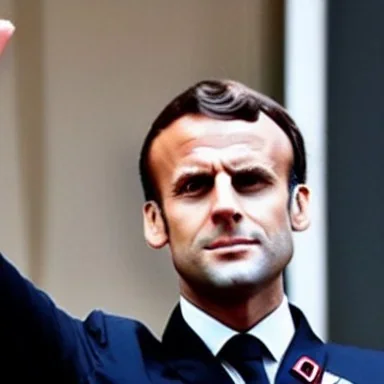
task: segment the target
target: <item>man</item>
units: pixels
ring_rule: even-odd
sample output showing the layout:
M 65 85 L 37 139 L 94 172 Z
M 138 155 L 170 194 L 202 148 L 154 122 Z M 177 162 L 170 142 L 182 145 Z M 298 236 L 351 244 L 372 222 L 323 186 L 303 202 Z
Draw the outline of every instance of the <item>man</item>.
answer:
M 145 140 L 140 157 L 140 172 L 146 201 L 143 208 L 144 232 L 147 243 L 155 249 L 168 245 L 180 281 L 180 303 L 175 308 L 160 343 L 140 322 L 94 311 L 83 321 L 75 319 L 56 307 L 50 299 L 20 275 L 4 257 L 0 256 L 0 271 L 1 345 L 4 352 L 1 361 L 1 375 L 10 374 L 9 382 L 18 383 L 36 380 L 40 383 L 217 383 L 288 384 L 309 383 L 338 384 L 357 383 L 373 384 L 384 382 L 383 353 L 323 343 L 311 330 L 303 314 L 288 303 L 283 291 L 283 272 L 293 254 L 292 231 L 303 231 L 309 227 L 308 207 L 310 192 L 306 184 L 306 164 L 304 143 L 298 128 L 283 108 L 272 100 L 234 81 L 203 81 L 189 88 L 167 105 L 154 122 Z M 3 45 L 12 32 L 9 25 L 0 24 Z

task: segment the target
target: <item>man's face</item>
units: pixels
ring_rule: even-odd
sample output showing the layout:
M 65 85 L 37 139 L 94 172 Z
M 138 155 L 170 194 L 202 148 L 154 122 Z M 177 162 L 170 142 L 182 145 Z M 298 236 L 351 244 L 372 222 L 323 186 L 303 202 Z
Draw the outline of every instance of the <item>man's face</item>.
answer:
M 150 164 L 162 202 L 162 213 L 166 225 L 152 203 L 147 204 L 145 211 L 146 229 L 147 242 L 156 248 L 169 244 L 175 266 L 184 284 L 193 287 L 227 288 L 236 287 L 258 287 L 279 276 L 291 258 L 293 252 L 292 229 L 292 217 L 289 205 L 289 177 L 293 159 L 293 153 L 289 138 L 267 115 L 261 114 L 257 122 L 235 121 L 221 121 L 198 115 L 186 115 L 175 121 L 156 138 L 150 152 Z

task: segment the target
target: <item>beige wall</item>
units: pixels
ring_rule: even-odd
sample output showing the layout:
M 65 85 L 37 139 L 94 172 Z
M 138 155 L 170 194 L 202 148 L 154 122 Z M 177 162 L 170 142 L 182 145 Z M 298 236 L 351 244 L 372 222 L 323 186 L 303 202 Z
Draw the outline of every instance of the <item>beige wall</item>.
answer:
M 159 333 L 177 297 L 177 282 L 167 251 L 157 252 L 148 249 L 143 240 L 141 212 L 142 196 L 138 177 L 137 160 L 141 143 L 151 121 L 170 98 L 192 83 L 203 78 L 216 77 L 235 78 L 279 98 L 281 94 L 282 20 L 282 0 L 161 0 L 90 0 L 42 1 L 0 0 L 0 17 L 10 17 L 17 25 L 16 34 L 1 64 L 0 77 L 0 249 L 26 274 L 72 314 L 82 317 L 95 307 L 141 319 Z

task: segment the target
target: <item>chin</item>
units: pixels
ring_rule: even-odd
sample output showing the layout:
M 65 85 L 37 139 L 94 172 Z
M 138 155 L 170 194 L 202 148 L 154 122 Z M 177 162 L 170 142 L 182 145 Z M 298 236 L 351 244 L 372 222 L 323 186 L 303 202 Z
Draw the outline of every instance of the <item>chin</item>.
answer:
M 248 259 L 241 259 L 215 265 L 206 270 L 207 276 L 211 283 L 217 287 L 227 288 L 245 286 L 256 286 L 261 284 L 270 278 L 270 276 L 275 274 L 268 262 L 264 262 L 260 259 L 256 264 L 254 260 Z

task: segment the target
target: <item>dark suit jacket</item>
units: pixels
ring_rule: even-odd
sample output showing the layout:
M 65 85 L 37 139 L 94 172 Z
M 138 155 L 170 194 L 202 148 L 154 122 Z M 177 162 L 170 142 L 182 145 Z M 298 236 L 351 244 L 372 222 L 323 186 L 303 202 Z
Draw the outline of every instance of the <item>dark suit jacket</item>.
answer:
M 95 309 L 84 321 L 73 318 L 57 307 L 46 294 L 38 290 L 27 280 L 0 254 L 0 346 L 1 350 L 0 367 L 0 383 L 43 383 L 132 384 L 198 383 L 211 384 L 215 383 L 232 384 L 231 380 L 216 358 L 212 355 L 201 340 L 184 321 L 179 306 L 175 308 L 164 333 L 162 342 L 158 341 L 143 324 L 134 320 L 106 314 Z M 320 382 L 325 384 L 344 383 L 379 384 L 384 383 L 384 353 L 324 343 L 313 333 L 302 313 L 292 305 L 292 311 L 296 327 L 296 333 L 278 372 L 277 384 L 296 384 L 305 382 L 292 373 L 292 368 L 303 355 L 309 357 L 325 371 Z M 349 381 L 339 381 L 340 376 Z

